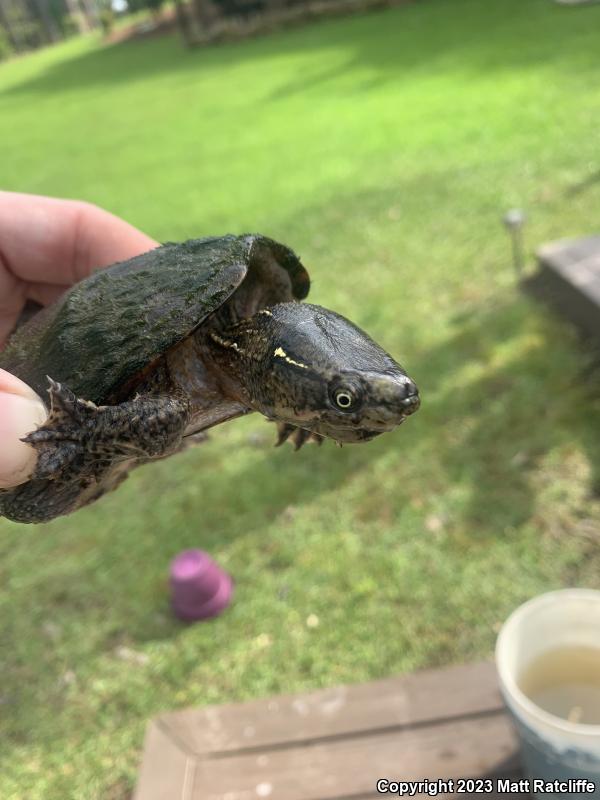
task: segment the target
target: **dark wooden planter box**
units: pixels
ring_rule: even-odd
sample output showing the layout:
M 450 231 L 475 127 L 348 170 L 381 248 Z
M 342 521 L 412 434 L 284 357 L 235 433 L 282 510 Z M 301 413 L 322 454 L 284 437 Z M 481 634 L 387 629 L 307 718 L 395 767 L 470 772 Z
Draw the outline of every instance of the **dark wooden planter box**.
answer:
M 587 334 L 600 340 L 600 236 L 596 235 L 578 239 L 557 241 L 543 246 L 537 253 L 539 269 L 534 275 L 524 280 L 522 286 L 530 294 L 547 302 Z

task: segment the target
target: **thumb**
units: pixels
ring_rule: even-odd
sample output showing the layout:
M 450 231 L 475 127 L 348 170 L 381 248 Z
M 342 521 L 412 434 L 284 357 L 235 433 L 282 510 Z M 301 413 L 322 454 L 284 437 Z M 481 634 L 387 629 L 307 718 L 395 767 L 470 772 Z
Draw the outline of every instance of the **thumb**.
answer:
M 37 456 L 33 448 L 20 440 L 44 422 L 47 417 L 47 411 L 42 401 L 32 389 L 20 380 L 4 370 L 0 369 L 0 488 L 10 488 L 26 481 L 31 475 L 35 467 Z

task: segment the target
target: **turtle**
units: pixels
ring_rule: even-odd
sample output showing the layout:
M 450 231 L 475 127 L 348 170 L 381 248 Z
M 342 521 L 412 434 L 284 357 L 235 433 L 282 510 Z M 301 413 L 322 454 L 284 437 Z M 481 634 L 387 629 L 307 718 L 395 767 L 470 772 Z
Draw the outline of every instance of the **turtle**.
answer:
M 174 453 L 205 438 L 208 429 L 256 410 L 278 425 L 277 445 L 289 439 L 297 449 L 307 442 L 331 438 L 339 444 L 365 442 L 403 423 L 421 404 L 417 386 L 397 362 L 357 326 L 336 312 L 303 302 L 311 286 L 307 270 L 291 249 L 259 233 L 194 239 L 160 246 L 146 253 L 92 273 L 15 330 L 0 355 L 0 366 L 22 379 L 41 396 L 49 395 L 46 421 L 22 439 L 38 451 L 33 475 L 21 485 L 0 491 L 0 514 L 19 522 L 44 522 L 85 506 L 119 485 L 133 467 Z

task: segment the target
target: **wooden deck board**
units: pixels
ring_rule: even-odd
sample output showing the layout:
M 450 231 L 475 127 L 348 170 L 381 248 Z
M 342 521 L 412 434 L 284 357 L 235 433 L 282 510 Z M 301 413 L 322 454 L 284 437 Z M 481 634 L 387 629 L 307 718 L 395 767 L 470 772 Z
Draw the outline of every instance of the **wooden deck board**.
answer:
M 254 800 L 263 796 L 278 800 L 365 800 L 384 796 L 376 792 L 377 779 L 404 780 L 442 779 L 504 775 L 519 778 L 514 733 L 502 705 L 493 665 L 488 662 L 419 673 L 362 684 L 242 703 L 208 707 L 165 714 L 149 725 L 135 800 Z
M 307 740 L 324 739 L 341 733 L 347 736 L 351 733 L 408 725 L 501 709 L 502 705 L 496 684 L 487 680 L 489 664 L 480 663 L 444 669 L 444 689 L 440 691 L 440 670 L 426 670 L 413 674 L 350 686 L 341 686 L 299 695 L 286 695 L 239 704 L 228 704 L 165 714 L 160 719 L 177 736 L 185 740 L 187 748 L 196 754 L 223 753 L 252 748 L 262 748 Z M 468 682 L 470 690 L 465 695 L 464 688 Z
M 537 255 L 539 267 L 538 272 L 523 281 L 523 288 L 531 294 L 549 303 L 572 322 L 589 335 L 600 338 L 600 236 L 589 236 L 578 239 L 557 241 L 545 245 L 538 250 Z

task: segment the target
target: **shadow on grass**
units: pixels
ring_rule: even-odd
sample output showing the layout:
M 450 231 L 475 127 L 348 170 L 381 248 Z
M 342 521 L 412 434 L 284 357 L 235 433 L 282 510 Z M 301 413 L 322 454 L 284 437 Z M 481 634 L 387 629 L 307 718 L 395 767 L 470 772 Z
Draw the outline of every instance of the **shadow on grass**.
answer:
M 44 73 L 6 89 L 5 94 L 41 93 L 51 94 L 94 85 L 118 85 L 170 72 L 180 72 L 182 80 L 198 70 L 212 70 L 290 53 L 311 53 L 317 65 L 323 62 L 319 51 L 337 49 L 345 55 L 340 64 L 297 77 L 272 93 L 272 99 L 310 90 L 351 74 L 354 69 L 367 67 L 374 73 L 349 88 L 348 92 L 367 91 L 387 81 L 404 80 L 418 74 L 453 70 L 485 72 L 522 70 L 549 62 L 556 70 L 574 72 L 584 81 L 587 73 L 598 69 L 595 59 L 595 25 L 600 19 L 600 8 L 592 6 L 569 10 L 550 4 L 545 0 L 505 0 L 502 4 L 483 3 L 479 0 L 434 0 L 426 4 L 418 4 L 332 21 L 325 21 L 244 42 L 222 44 L 196 50 L 186 50 L 175 34 L 156 40 L 129 42 L 107 46 L 52 65 Z
M 483 376 L 441 394 L 432 403 L 433 428 L 442 433 L 445 419 L 451 431 L 438 442 L 437 457 L 449 484 L 469 486 L 469 499 L 463 512 L 463 530 L 455 531 L 455 542 L 466 549 L 501 535 L 514 536 L 517 528 L 526 523 L 533 523 L 542 535 L 577 536 L 577 518 L 589 504 L 585 500 L 571 510 L 573 518 L 560 522 L 550 518 L 540 502 L 542 495 L 561 483 L 562 493 L 572 492 L 583 478 L 569 459 L 581 452 L 590 472 L 590 487 L 597 486 L 600 478 L 600 442 L 593 432 L 597 425 L 597 402 L 600 392 L 598 373 L 586 373 L 586 368 L 595 358 L 594 351 L 582 342 L 577 343 L 570 327 L 556 322 L 549 312 L 529 301 L 521 300 L 513 306 L 477 311 L 457 321 L 457 334 L 436 351 L 428 354 L 427 365 L 441 375 L 459 374 L 465 361 L 476 361 L 485 366 Z M 507 348 L 504 358 L 497 351 L 498 342 L 509 342 L 520 330 L 526 338 L 521 347 Z M 550 466 L 547 459 L 553 454 L 562 459 L 562 466 Z M 579 359 L 573 360 L 573 348 L 580 348 Z

